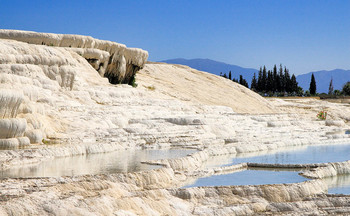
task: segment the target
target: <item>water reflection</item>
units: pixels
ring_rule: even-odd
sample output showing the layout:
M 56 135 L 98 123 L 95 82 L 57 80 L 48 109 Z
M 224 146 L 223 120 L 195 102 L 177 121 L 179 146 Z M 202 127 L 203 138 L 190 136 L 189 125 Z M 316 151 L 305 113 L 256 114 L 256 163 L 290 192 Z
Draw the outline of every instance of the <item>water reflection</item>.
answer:
M 299 175 L 297 171 L 289 170 L 263 170 L 246 170 L 228 174 L 220 175 L 215 175 L 208 177 L 200 178 L 194 183 L 184 187 L 186 188 L 190 187 L 209 186 L 217 186 L 240 185 L 254 185 L 271 184 L 290 183 L 294 183 L 306 181 L 307 179 Z
M 182 157 L 195 152 L 197 150 L 189 149 L 169 149 L 167 150 L 124 150 L 107 153 L 96 154 L 68 157 L 56 158 L 52 160 L 45 161 L 38 165 L 27 165 L 14 168 L 0 172 L 0 178 L 5 178 L 10 177 L 14 178 L 19 177 L 47 177 L 70 176 L 88 174 L 114 173 L 127 172 L 133 172 L 154 169 L 160 166 L 141 164 L 141 161 L 153 160 L 160 159 Z
M 278 151 L 270 152 L 266 152 L 262 155 L 252 154 L 239 154 L 233 158 L 230 164 L 234 164 L 246 162 L 262 163 L 283 164 L 297 164 L 316 163 L 339 162 L 345 161 L 350 159 L 350 144 L 345 144 L 341 145 L 319 145 L 303 147 L 304 148 L 296 147 Z
M 350 175 L 338 175 L 336 176 L 323 179 L 325 180 L 328 185 L 329 189 L 328 188 L 328 193 L 333 194 L 350 194 Z

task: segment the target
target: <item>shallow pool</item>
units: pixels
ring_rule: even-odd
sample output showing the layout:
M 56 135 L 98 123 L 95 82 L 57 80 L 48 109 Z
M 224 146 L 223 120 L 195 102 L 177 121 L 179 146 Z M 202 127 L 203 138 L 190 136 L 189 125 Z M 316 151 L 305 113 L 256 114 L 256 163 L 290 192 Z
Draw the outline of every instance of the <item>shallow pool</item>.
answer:
M 213 186 L 218 186 L 239 185 L 255 185 L 270 184 L 291 183 L 295 183 L 302 182 L 308 180 L 308 179 L 298 175 L 298 171 L 288 170 L 290 171 L 282 170 L 246 170 L 233 173 L 220 175 L 215 175 L 208 177 L 200 178 L 190 185 L 184 186 L 186 187 Z
M 324 179 L 328 185 L 329 189 L 328 188 L 328 193 L 333 194 L 350 194 L 350 176 L 349 174 L 347 175 L 340 175 Z
M 282 149 L 277 151 L 263 152 L 259 153 L 239 154 L 231 159 L 231 162 L 228 164 L 236 164 L 244 162 L 264 163 L 283 164 L 298 164 L 317 163 L 336 162 L 340 162 L 350 160 L 350 144 L 345 144 L 341 145 L 339 144 L 337 145 L 320 145 L 300 147 L 289 148 L 284 150 Z
M 247 162 L 257 163 L 280 164 L 302 164 L 315 163 L 338 162 L 342 162 L 350 159 L 350 144 L 336 145 L 320 145 L 284 148 L 272 151 L 266 151 L 240 154 L 231 156 L 222 156 L 209 158 L 206 167 L 225 166 Z M 222 175 L 218 175 L 199 179 L 194 183 L 185 187 L 208 186 L 233 185 L 255 185 L 268 184 L 291 183 L 301 182 L 308 179 L 298 175 L 299 170 L 288 170 L 276 169 L 272 170 L 266 169 L 255 170 L 249 169 L 249 170 Z M 336 180 L 332 179 L 333 183 L 329 188 L 329 193 L 350 193 L 350 176 L 348 177 L 340 177 Z M 348 178 L 348 182 L 343 179 Z
M 188 149 L 168 149 L 166 150 L 124 150 L 107 153 L 85 155 L 69 157 L 56 158 L 52 160 L 45 161 L 37 165 L 27 165 L 9 169 L 4 171 L 0 171 L 0 178 L 5 178 L 9 177 L 13 178 L 24 177 L 48 177 L 69 176 L 89 174 L 101 174 L 127 172 L 132 172 L 148 170 L 161 167 L 159 166 L 154 166 L 140 163 L 143 161 L 170 158 L 182 157 L 195 152 L 198 150 Z

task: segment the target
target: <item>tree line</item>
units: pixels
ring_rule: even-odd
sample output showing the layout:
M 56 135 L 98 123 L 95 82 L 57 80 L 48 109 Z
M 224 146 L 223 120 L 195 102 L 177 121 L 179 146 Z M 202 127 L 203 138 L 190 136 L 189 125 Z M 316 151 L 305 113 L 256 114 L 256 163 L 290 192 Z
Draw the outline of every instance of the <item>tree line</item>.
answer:
M 284 69 L 281 63 L 278 70 L 275 64 L 272 70 L 266 70 L 266 66 L 260 67 L 259 73 L 257 77 L 255 72 L 251 82 L 250 89 L 261 94 L 261 95 L 274 96 L 296 95 L 303 96 L 303 89 L 299 86 L 297 81 L 295 75 L 290 76 L 289 70 L 284 65 Z M 232 78 L 232 74 L 230 70 L 228 76 L 226 74 L 220 75 L 249 88 L 248 82 L 244 79 L 241 74 L 239 80 Z
M 264 96 L 315 96 L 317 95 L 322 96 L 326 95 L 331 96 L 339 96 L 343 95 L 345 96 L 350 95 L 350 82 L 348 82 L 344 85 L 342 90 L 334 90 L 333 83 L 333 77 L 330 81 L 328 94 L 323 93 L 319 94 L 317 92 L 316 80 L 314 75 L 312 72 L 309 89 L 305 91 L 299 86 L 297 81 L 295 75 L 290 76 L 289 70 L 285 66 L 283 67 L 280 63 L 279 69 L 275 64 L 272 70 L 267 70 L 266 66 L 260 67 L 260 69 L 257 77 L 255 72 L 250 85 L 250 89 Z M 248 82 L 244 79 L 242 75 L 239 76 L 239 80 L 232 77 L 232 73 L 233 72 L 229 71 L 228 76 L 225 72 L 224 74 L 220 73 L 220 76 L 229 79 L 242 85 L 249 88 Z

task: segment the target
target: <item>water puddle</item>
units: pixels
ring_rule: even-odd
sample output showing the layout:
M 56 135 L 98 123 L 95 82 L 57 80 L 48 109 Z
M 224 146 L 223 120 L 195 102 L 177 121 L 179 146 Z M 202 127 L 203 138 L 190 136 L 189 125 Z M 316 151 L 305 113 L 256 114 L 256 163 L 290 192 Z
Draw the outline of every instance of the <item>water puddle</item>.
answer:
M 142 161 L 154 160 L 161 159 L 182 157 L 195 152 L 198 150 L 190 149 L 178 149 L 156 150 L 124 150 L 107 153 L 84 155 L 78 156 L 57 158 L 43 162 L 38 165 L 27 165 L 14 168 L 0 172 L 0 178 L 36 177 L 48 177 L 69 176 L 89 174 L 105 174 L 127 172 L 134 172 L 154 169 L 155 168 L 159 168 L 160 166 L 141 164 Z
M 308 180 L 308 179 L 298 175 L 299 171 L 293 170 L 285 170 L 267 169 L 263 169 L 255 170 L 249 169 L 247 170 L 241 171 L 233 173 L 220 175 L 214 175 L 209 177 L 201 178 L 197 179 L 193 184 L 185 186 L 185 188 L 191 187 L 208 186 L 219 186 L 240 185 L 255 185 L 272 184 L 291 183 L 295 183 L 302 182 Z
M 323 179 L 325 180 L 328 185 L 329 189 L 328 188 L 328 193 L 333 194 L 350 194 L 350 175 L 340 175 L 332 177 Z
M 246 162 L 259 163 L 282 164 L 299 164 L 318 163 L 337 162 L 341 162 L 345 161 L 350 160 L 350 144 L 345 144 L 341 145 L 339 144 L 337 145 L 319 145 L 302 147 L 287 148 L 289 149 L 274 151 L 262 152 L 243 154 L 237 154 L 231 161 L 228 165 L 236 164 Z
M 206 165 L 207 167 L 228 166 L 236 164 L 248 162 L 255 163 L 280 164 L 305 164 L 316 163 L 339 162 L 350 160 L 350 144 L 340 144 L 336 145 L 320 145 L 296 147 L 290 147 L 276 150 L 239 154 L 232 156 L 212 157 Z M 227 174 L 210 176 L 211 177 L 200 178 L 194 183 L 185 187 L 209 186 L 232 185 L 257 185 L 268 184 L 295 183 L 309 180 L 297 174 L 301 171 L 300 170 L 282 169 L 253 169 L 249 168 L 248 170 Z M 329 181 L 329 193 L 350 193 L 350 175 L 345 175 Z

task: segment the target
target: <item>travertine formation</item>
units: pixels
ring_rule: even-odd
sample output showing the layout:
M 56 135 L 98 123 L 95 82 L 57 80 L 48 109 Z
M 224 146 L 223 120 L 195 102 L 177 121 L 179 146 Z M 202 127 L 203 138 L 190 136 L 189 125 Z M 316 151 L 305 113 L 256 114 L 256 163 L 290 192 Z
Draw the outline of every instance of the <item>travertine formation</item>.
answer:
M 151 164 L 163 164 L 163 168 L 135 173 L 122 173 L 51 178 L 0 179 L 0 215 L 232 215 L 277 214 L 313 214 L 349 213 L 350 197 L 326 195 L 327 184 L 322 177 L 348 172 L 348 162 L 334 163 L 304 171 L 303 175 L 316 179 L 297 184 L 227 186 L 192 188 L 180 188 L 200 177 L 232 172 L 245 169 L 250 164 L 243 164 L 227 167 L 219 167 L 238 153 L 261 154 L 286 148 L 317 144 L 350 143 L 350 137 L 342 131 L 349 128 L 350 108 L 345 104 L 337 104 L 311 99 L 282 100 L 278 99 L 266 100 L 248 89 L 226 79 L 183 66 L 151 63 L 145 64 L 147 52 L 137 49 L 130 49 L 117 43 L 97 40 L 86 36 L 48 34 L 0 29 L 0 46 L 0 146 L 8 150 L 0 150 L 0 170 L 31 163 L 37 163 L 54 158 L 114 151 L 121 149 L 146 148 L 166 148 L 177 147 L 198 149 L 198 151 L 186 157 L 145 162 Z M 125 85 L 111 85 L 110 82 L 128 82 L 135 72 L 142 67 L 137 75 L 138 89 Z M 320 122 L 315 116 L 319 110 L 327 110 L 330 120 Z
M 148 52 L 137 48 L 127 48 L 125 45 L 109 41 L 100 40 L 87 36 L 62 34 L 42 33 L 14 30 L 4 30 L 0 30 L 0 38 L 20 41 L 32 44 L 44 45 L 58 47 L 72 48 L 71 50 L 76 52 L 87 60 L 100 74 L 102 76 L 108 77 L 109 81 L 114 84 L 119 83 L 124 83 L 128 84 L 135 75 L 137 71 L 143 67 L 148 57 Z M 40 62 L 36 63 L 40 65 Z
M 24 136 L 27 127 L 27 123 L 26 119 L 22 118 L 17 118 L 18 109 L 20 105 L 23 100 L 23 95 L 14 91 L 11 91 L 7 89 L 0 89 L 0 105 L 1 103 L 0 110 L 0 149 L 13 149 L 29 145 L 31 136 Z

